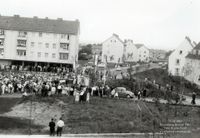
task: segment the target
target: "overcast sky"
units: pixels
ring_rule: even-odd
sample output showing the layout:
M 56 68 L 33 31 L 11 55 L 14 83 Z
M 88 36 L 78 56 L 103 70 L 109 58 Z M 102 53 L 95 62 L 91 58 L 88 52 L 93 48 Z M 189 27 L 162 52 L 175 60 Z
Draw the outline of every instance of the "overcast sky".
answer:
M 48 17 L 54 19 L 60 17 L 66 20 L 72 20 L 79 19 L 81 27 L 80 42 L 95 42 L 100 43 L 109 37 L 114 33 L 118 34 L 121 39 L 132 39 L 136 43 L 144 43 L 147 47 L 151 48 L 168 49 L 173 49 L 179 45 L 186 35 L 190 37 L 193 41 L 200 42 L 200 0 L 1 0 L 0 9 L 0 15 L 7 15 L 11 16 L 15 14 L 22 16 L 28 17 L 37 16 L 41 18 Z

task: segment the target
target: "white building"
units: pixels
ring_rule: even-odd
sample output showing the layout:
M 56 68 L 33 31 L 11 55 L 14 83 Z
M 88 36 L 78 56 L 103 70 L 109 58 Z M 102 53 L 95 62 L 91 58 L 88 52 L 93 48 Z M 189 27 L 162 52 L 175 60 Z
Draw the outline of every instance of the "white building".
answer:
M 79 20 L 73 21 L 67 21 L 60 18 L 56 20 L 46 18 L 44 19 L 36 18 L 38 17 L 28 18 L 20 17 L 18 14 L 13 16 L 0 16 L 0 64 L 3 65 L 17 64 L 26 65 L 38 65 L 63 66 L 72 67 L 75 63 L 78 57 L 79 33 Z
M 186 56 L 185 64 L 183 72 L 185 74 L 183 74 L 185 79 L 189 80 L 191 82 L 196 84 L 200 86 L 200 42 L 199 44 L 195 46 L 191 52 Z
M 183 76 L 183 68 L 185 64 L 185 61 L 186 57 L 191 50 L 193 49 L 193 45 L 190 39 L 188 38 L 190 37 L 185 37 L 184 41 L 173 51 L 169 57 L 168 62 L 168 73 L 174 76 Z
M 102 43 L 102 62 L 106 62 L 106 59 L 108 63 L 121 63 L 123 62 L 124 46 L 124 42 L 120 39 L 118 35 L 114 34 L 113 35 Z
M 135 44 L 135 45 L 137 49 L 137 61 L 142 62 L 149 62 L 150 53 L 148 48 L 143 44 Z
M 125 57 L 125 61 L 128 62 L 137 62 L 138 60 L 138 50 L 136 46 L 134 45 L 133 40 L 127 39 L 129 40 L 125 40 L 124 44 L 125 42 L 125 48 L 124 52 L 126 53 L 124 53 Z

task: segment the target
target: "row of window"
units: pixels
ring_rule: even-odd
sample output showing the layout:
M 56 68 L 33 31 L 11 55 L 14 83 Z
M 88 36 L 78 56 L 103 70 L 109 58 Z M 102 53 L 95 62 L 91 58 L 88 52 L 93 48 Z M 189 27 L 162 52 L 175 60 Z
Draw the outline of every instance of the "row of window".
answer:
M 42 55 L 42 53 L 40 52 L 39 53 L 38 51 L 37 56 L 39 59 Z M 49 57 L 49 53 L 44 53 L 44 57 L 47 58 Z M 56 58 L 56 54 L 54 53 L 52 53 L 52 58 Z M 31 52 L 32 56 L 34 53 L 35 52 Z
M 67 53 L 59 53 L 59 59 L 62 60 L 68 60 L 69 56 L 69 54 Z M 26 55 L 26 50 L 17 50 L 17 55 L 21 57 L 27 56 Z M 40 52 L 38 52 L 37 55 L 38 58 L 41 58 L 42 57 L 42 53 Z M 47 58 L 49 58 L 49 53 L 44 53 L 44 57 Z M 51 57 L 52 55 L 52 58 L 56 58 L 56 53 L 52 53 Z M 31 54 L 32 55 L 35 53 L 32 51 Z
M 56 38 L 60 35 L 60 38 L 69 40 L 70 39 L 70 35 L 65 34 L 53 34 L 54 38 Z M 37 33 L 39 37 L 43 37 L 44 34 L 48 35 L 46 36 L 50 35 L 50 33 L 36 32 L 32 32 L 32 36 L 35 36 Z M 25 31 L 19 31 L 18 36 L 19 37 L 26 37 L 27 36 L 27 32 Z M 4 35 L 5 33 L 6 32 L 2 29 L 0 29 L 0 35 Z
M 17 46 L 20 47 L 26 47 L 26 40 L 17 40 Z M 69 43 L 60 43 L 60 48 L 64 49 L 69 50 Z M 49 43 L 45 43 L 45 47 L 48 48 L 49 48 L 50 44 Z M 54 50 L 55 48 L 56 50 L 56 43 L 54 43 L 52 45 Z M 35 42 L 31 42 L 31 46 L 34 47 L 35 46 Z M 38 45 L 39 46 L 41 47 L 42 46 L 42 42 L 39 42 Z M 0 40 L 0 46 L 1 44 L 1 38 Z
M 45 34 L 47 35 L 45 36 L 49 36 L 50 34 L 51 33 L 47 33 L 39 32 L 40 33 L 32 32 L 32 36 L 36 36 L 34 35 L 38 34 L 39 37 L 43 37 L 44 35 Z M 61 39 L 65 39 L 69 40 L 70 38 L 70 36 L 66 34 L 60 34 L 60 36 Z M 21 31 L 20 31 L 18 35 L 20 37 L 26 37 L 27 36 L 27 32 Z M 53 34 L 54 38 L 57 38 L 59 35 L 59 34 Z M 4 32 L 3 33 L 4 35 Z

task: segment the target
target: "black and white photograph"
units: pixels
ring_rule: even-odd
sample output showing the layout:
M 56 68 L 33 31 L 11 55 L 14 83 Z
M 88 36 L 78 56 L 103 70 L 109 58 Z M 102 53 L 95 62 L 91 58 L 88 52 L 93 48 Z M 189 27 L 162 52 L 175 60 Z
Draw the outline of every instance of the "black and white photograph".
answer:
M 70 138 L 200 138 L 200 15 L 200 0 L 194 0 L 1 0 L 0 9 L 0 138 L 51 138 L 55 137 Z

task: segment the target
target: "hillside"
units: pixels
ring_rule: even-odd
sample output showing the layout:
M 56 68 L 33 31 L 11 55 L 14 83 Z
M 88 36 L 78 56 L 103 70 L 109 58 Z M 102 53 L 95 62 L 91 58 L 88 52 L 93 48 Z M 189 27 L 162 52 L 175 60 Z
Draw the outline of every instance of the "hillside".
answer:
M 192 108 L 185 106 L 171 105 L 167 105 L 151 103 L 145 103 L 141 101 L 136 101 L 128 99 L 114 99 L 106 98 L 92 97 L 90 103 L 74 103 L 73 97 L 49 97 L 47 98 L 29 97 L 26 99 L 22 99 L 5 112 L 1 116 L 10 118 L 13 120 L 9 123 L 10 127 L 9 131 L 0 127 L 1 132 L 6 133 L 11 133 L 10 131 L 21 134 L 28 134 L 30 127 L 33 134 L 48 134 L 48 123 L 52 117 L 57 119 L 62 116 L 66 125 L 64 129 L 64 133 L 74 134 L 81 133 L 115 133 L 146 132 L 159 132 L 163 130 L 160 123 L 169 119 L 180 119 L 187 122 L 190 121 L 192 124 L 191 128 L 196 128 L 200 126 L 200 119 L 199 108 Z M 31 123 L 31 128 L 28 120 L 30 116 L 29 117 L 28 111 L 30 111 L 30 101 L 32 98 L 32 104 L 34 108 L 32 108 L 32 115 L 33 119 Z M 0 122 L 4 120 L 4 118 L 0 118 Z M 21 129 L 20 129 L 16 126 L 21 126 Z M 190 118 L 193 118 L 191 122 Z M 13 122 L 16 125 L 12 125 Z

